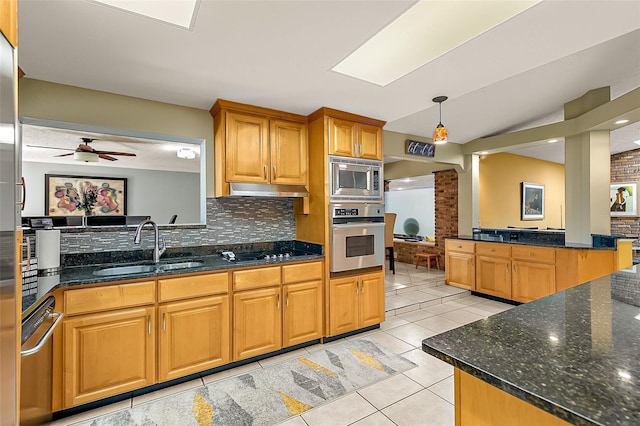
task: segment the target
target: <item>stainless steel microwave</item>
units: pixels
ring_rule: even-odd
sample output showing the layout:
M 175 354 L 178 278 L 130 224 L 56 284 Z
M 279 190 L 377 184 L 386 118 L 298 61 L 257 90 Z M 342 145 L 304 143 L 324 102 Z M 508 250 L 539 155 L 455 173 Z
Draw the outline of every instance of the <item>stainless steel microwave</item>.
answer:
M 329 156 L 329 170 L 330 202 L 341 202 L 350 201 L 374 203 L 383 203 L 383 190 L 382 186 L 383 178 L 383 166 L 381 161 L 373 160 L 366 160 L 354 158 L 334 156 Z

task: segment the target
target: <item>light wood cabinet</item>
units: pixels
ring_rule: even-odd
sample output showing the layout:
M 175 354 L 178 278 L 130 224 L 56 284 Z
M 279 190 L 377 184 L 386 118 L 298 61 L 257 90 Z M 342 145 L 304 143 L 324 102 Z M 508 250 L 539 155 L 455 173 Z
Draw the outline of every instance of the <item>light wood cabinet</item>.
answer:
M 381 127 L 333 117 L 329 117 L 328 122 L 329 148 L 329 154 L 343 156 L 365 158 L 382 160 L 382 129 Z
M 511 299 L 511 271 L 510 246 L 508 245 L 491 243 L 476 243 L 476 268 L 475 291 L 507 299 Z
M 286 347 L 322 338 L 322 280 L 311 281 L 294 284 L 288 284 L 283 286 L 284 307 L 283 312 L 283 346 Z
M 0 30 L 13 47 L 17 47 L 18 40 L 17 21 L 17 0 L 3 0 L 0 5 Z
M 452 285 L 471 290 L 475 290 L 475 243 L 467 241 L 455 240 L 445 240 L 445 279 L 446 283 Z
M 212 274 L 162 279 L 158 280 L 158 300 L 162 303 L 158 308 L 158 381 L 170 380 L 222 365 L 230 361 L 230 312 L 228 291 L 229 287 L 229 273 L 223 272 Z
M 330 305 L 330 325 L 330 335 L 337 335 L 354 330 L 381 323 L 385 319 L 384 300 L 384 272 L 376 272 L 367 274 L 343 277 L 330 279 L 329 289 Z
M 233 347 L 233 360 L 239 360 L 278 350 L 282 347 L 281 287 L 273 287 L 264 289 L 244 291 L 234 294 Z
M 214 126 L 215 196 L 229 195 L 229 182 L 272 184 L 285 184 L 308 185 L 308 146 L 306 117 L 275 110 L 222 100 L 217 100 L 210 112 L 214 118 Z
M 154 322 L 155 314 L 153 305 L 75 316 L 66 319 L 63 324 L 63 374 L 64 406 L 68 408 L 135 389 L 154 384 L 155 380 L 155 332 Z
M 528 302 L 552 294 L 556 292 L 555 277 L 555 249 L 552 248 L 512 245 L 512 266 L 513 270 L 512 279 L 512 299 L 519 302 Z

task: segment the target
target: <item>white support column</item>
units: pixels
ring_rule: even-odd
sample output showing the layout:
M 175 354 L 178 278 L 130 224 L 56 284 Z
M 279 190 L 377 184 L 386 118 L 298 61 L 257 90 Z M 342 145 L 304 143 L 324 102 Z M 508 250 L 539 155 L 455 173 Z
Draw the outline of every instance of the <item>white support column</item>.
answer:
M 473 227 L 480 227 L 479 218 L 479 156 L 474 154 L 468 155 L 464 155 L 464 170 L 457 169 L 458 175 L 458 235 L 471 235 Z

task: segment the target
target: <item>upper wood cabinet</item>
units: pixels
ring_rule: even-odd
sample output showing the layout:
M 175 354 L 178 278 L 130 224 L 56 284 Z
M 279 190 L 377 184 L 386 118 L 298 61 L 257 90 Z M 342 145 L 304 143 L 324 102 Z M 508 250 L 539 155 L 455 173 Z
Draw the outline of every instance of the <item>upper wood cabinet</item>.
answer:
M 215 196 L 229 195 L 229 182 L 275 184 L 291 184 L 306 185 L 308 180 L 308 149 L 306 117 L 285 112 L 222 100 L 217 100 L 210 112 L 214 119 Z
M 13 47 L 17 47 L 18 40 L 17 23 L 17 0 L 2 0 L 0 3 L 0 30 L 4 35 Z
M 360 123 L 353 121 L 329 117 L 328 124 L 329 154 L 343 156 L 364 158 L 382 160 L 382 127 Z

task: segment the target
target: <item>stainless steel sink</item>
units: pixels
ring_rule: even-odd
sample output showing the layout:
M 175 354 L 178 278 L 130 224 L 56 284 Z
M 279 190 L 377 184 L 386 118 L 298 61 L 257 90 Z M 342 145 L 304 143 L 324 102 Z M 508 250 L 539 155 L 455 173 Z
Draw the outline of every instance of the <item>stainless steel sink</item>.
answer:
M 200 266 L 204 263 L 200 261 L 186 261 L 184 262 L 173 263 L 163 264 L 159 265 L 159 269 L 162 271 L 172 270 L 177 269 L 181 269 L 192 268 Z
M 108 267 L 94 271 L 93 274 L 97 276 L 108 276 L 125 275 L 155 272 L 159 272 L 180 269 L 186 269 L 200 266 L 204 263 L 200 261 L 184 261 L 182 262 L 170 263 L 155 265 L 138 265 L 122 266 Z
M 156 265 L 132 265 L 130 266 L 124 266 L 110 267 L 98 270 L 93 272 L 94 275 L 99 276 L 106 276 L 123 275 L 143 273 L 154 272 L 158 271 Z

